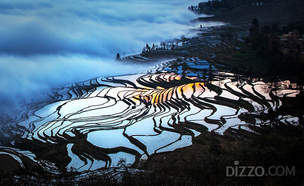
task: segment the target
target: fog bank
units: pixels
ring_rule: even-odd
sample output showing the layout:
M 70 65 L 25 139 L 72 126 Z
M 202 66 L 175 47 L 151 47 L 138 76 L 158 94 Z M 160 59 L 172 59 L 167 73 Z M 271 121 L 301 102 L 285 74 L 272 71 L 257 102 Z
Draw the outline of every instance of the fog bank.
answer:
M 32 0 L 25 1 L 11 0 L 0 1 L 0 21 L 1 25 L 0 34 L 0 95 L 1 111 L 10 106 L 14 107 L 19 103 L 30 102 L 35 99 L 35 95 L 54 87 L 62 86 L 69 83 L 85 80 L 100 76 L 107 76 L 134 73 L 149 66 L 138 66 L 138 64 L 123 64 L 115 61 L 116 53 L 124 54 L 139 53 L 146 43 L 156 44 L 167 39 L 178 38 L 183 35 L 190 34 L 189 29 L 198 27 L 198 25 L 193 25 L 188 22 L 198 16 L 188 10 L 188 6 L 199 3 L 195 1 L 171 0 L 164 1 L 158 0 L 145 0 L 141 1 L 129 0 L 125 1 L 119 0 L 106 1 L 84 0 L 68 0 L 64 1 Z

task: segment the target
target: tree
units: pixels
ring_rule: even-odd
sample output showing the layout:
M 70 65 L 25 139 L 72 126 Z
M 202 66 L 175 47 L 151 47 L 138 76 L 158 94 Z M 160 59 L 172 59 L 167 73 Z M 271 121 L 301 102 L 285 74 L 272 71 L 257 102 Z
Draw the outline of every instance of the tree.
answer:
M 122 167 L 125 168 L 126 166 L 126 159 L 122 158 L 120 158 L 117 164 L 118 167 Z
M 146 46 L 147 51 L 150 51 L 150 47 L 147 43 Z
M 260 26 L 259 25 L 259 22 L 255 17 L 252 22 L 252 24 L 256 27 Z
M 120 55 L 121 54 L 117 53 L 116 60 L 121 60 Z

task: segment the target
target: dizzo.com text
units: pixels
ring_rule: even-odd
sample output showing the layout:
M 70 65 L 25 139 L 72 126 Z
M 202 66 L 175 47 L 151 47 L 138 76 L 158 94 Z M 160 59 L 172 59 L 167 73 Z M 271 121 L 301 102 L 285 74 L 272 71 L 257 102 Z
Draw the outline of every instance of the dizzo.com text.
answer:
M 226 166 L 226 176 L 229 177 L 253 177 L 272 176 L 295 176 L 295 170 L 296 172 L 295 166 L 270 166 L 266 168 L 261 166 L 245 166 L 239 165 L 239 161 L 235 161 L 234 164 L 234 166 Z

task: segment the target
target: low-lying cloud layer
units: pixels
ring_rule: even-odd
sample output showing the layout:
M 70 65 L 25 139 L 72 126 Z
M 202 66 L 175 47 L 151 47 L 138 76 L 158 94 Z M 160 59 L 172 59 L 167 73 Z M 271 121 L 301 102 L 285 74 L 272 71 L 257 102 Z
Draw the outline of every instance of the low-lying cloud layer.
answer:
M 1 66 L 0 71 L 0 83 L 1 91 L 0 89 L 1 100 L 0 110 L 10 106 L 16 107 L 21 103 L 34 102 L 36 98 L 41 96 L 40 94 L 51 90 L 49 88 L 63 86 L 69 83 L 74 83 L 100 76 L 101 73 L 104 76 L 108 76 L 125 74 L 145 71 L 149 66 L 150 64 L 137 66 L 135 70 L 133 64 L 125 64 L 119 61 L 109 61 L 105 59 L 83 55 L 75 54 L 71 55 L 66 55 L 30 56 L 25 58 L 18 56 L 0 56 L 0 62 Z
M 186 5 L 184 5 L 192 2 L 174 1 L 147 0 L 141 1 L 130 0 L 124 1 L 115 0 L 113 1 L 77 1 L 73 0 L 61 1 L 57 0 L 51 1 L 13 1 L 0 1 L 0 20 L 2 27 L 0 30 L 0 53 L 23 55 L 72 53 L 79 53 L 89 55 L 113 56 L 114 52 L 124 52 L 128 53 L 137 51 L 147 42 L 161 41 L 165 38 L 178 37 L 184 34 L 188 29 L 183 25 L 196 17 L 192 12 L 188 11 Z
M 76 81 L 86 80 L 98 76 L 104 76 L 133 73 L 140 68 L 129 65 L 116 64 L 114 60 L 117 52 L 127 54 L 140 52 L 145 43 L 155 43 L 187 34 L 189 29 L 194 26 L 188 23 L 193 19 L 197 16 L 188 10 L 187 6 L 199 3 L 195 1 L 173 0 L 145 0 L 141 1 L 129 0 L 114 0 L 110 1 L 88 0 L 67 0 L 63 1 L 55 0 L 29 0 L 25 1 L 13 0 L 5 0 L 0 2 L 0 80 L 0 102 L 2 109 L 15 103 L 33 99 L 34 94 L 46 90 L 50 87 L 55 87 Z

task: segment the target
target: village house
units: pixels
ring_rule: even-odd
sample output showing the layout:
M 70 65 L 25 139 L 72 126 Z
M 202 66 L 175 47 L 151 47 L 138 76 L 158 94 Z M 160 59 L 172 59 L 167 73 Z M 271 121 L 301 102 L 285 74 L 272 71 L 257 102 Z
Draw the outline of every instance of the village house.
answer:
M 300 33 L 298 30 L 294 30 L 286 34 L 282 34 L 280 41 L 280 51 L 283 53 L 284 57 L 287 61 L 304 63 L 304 34 L 300 35 Z

